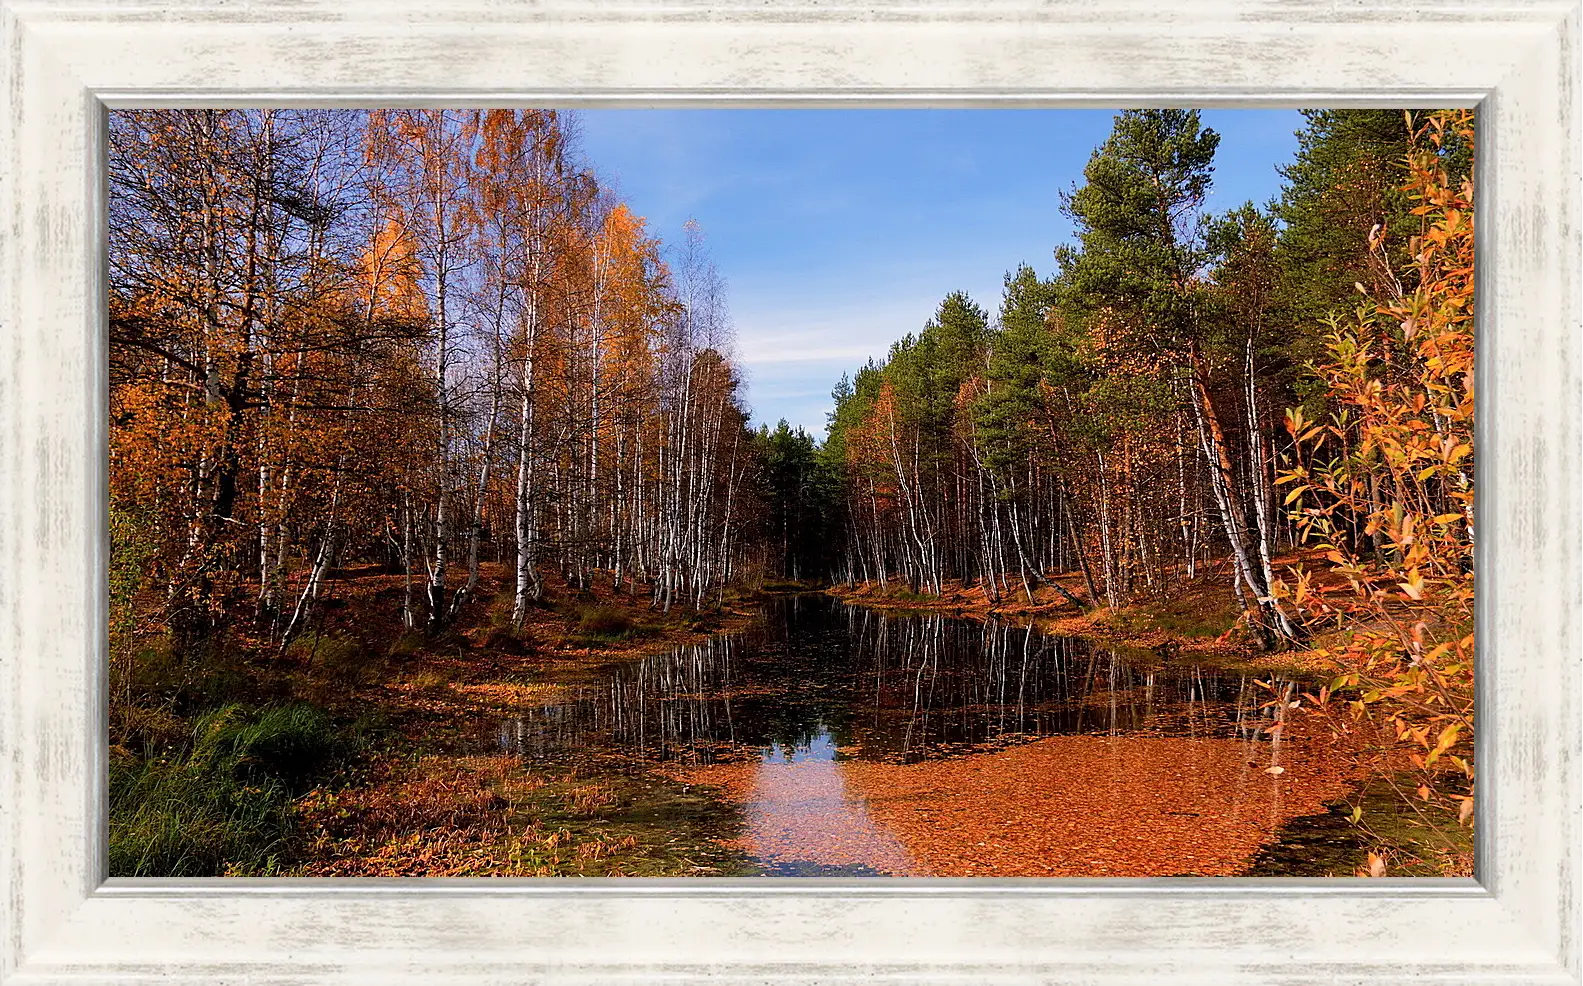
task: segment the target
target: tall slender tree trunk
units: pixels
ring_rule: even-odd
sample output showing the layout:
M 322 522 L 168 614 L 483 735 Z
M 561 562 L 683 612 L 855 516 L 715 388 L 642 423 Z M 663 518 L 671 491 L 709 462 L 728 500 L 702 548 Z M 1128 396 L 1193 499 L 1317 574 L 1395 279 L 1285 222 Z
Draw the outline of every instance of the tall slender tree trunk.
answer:
M 1195 412 L 1198 418 L 1201 446 L 1210 469 L 1211 484 L 1237 571 L 1237 578 L 1245 587 L 1261 619 L 1261 628 L 1268 638 L 1265 643 L 1274 645 L 1276 636 L 1289 640 L 1298 640 L 1299 632 L 1270 593 L 1270 587 L 1258 565 L 1255 546 L 1251 543 L 1244 509 L 1236 488 L 1235 475 L 1227 451 L 1224 433 L 1206 384 L 1203 360 L 1195 340 L 1189 346 Z
M 519 420 L 519 445 L 515 507 L 516 566 L 512 622 L 519 630 L 523 625 L 528 607 L 542 596 L 542 582 L 537 569 L 538 533 L 536 523 L 534 433 L 534 363 L 538 316 L 536 299 L 530 296 L 527 303 L 523 364 L 521 374 L 522 399 Z

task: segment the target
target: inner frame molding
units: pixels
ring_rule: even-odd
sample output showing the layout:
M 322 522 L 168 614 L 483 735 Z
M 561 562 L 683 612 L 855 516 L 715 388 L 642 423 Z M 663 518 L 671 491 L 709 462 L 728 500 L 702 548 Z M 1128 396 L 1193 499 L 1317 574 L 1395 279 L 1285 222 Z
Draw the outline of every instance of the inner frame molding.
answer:
M 1313 5 L 1277 0 L 1208 0 L 1185 8 L 1131 0 L 835 3 L 678 0 L 455 0 L 394 10 L 376 0 L 0 1 L 0 559 L 0 871 L 0 983 L 466 983 L 971 981 L 977 983 L 1580 983 L 1580 608 L 1583 600 L 1580 342 L 1580 3 L 1432 0 Z M 564 106 L 1345 106 L 1478 105 L 1479 486 L 1478 880 L 906 880 L 891 884 L 822 880 L 105 880 L 106 534 L 105 112 L 108 107 L 554 104 Z

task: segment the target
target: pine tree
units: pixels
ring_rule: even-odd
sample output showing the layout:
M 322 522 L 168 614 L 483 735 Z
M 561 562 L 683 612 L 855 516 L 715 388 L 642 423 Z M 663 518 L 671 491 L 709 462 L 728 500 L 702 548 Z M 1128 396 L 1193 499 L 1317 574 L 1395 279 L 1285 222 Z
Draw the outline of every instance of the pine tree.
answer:
M 1204 317 L 1207 253 L 1203 204 L 1210 187 L 1218 134 L 1201 127 L 1197 110 L 1144 110 L 1119 113 L 1108 141 L 1095 151 L 1084 171 L 1085 183 L 1067 196 L 1066 208 L 1079 227 L 1079 247 L 1059 250 L 1060 279 L 1068 302 L 1103 323 L 1117 325 L 1108 340 L 1122 358 L 1133 356 L 1174 367 L 1182 384 L 1209 475 L 1213 498 L 1237 571 L 1236 591 L 1268 642 L 1300 633 L 1273 596 L 1268 531 L 1255 519 L 1264 515 L 1258 488 L 1246 482 L 1247 464 L 1239 467 L 1215 386 Z

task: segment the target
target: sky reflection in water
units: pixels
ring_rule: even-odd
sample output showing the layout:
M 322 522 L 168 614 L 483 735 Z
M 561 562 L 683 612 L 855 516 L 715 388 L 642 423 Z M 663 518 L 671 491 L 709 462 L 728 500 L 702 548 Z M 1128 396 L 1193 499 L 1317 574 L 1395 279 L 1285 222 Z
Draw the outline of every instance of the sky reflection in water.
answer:
M 928 615 L 896 615 L 845 605 L 821 594 L 772 599 L 762 628 L 613 667 L 601 685 L 580 690 L 573 699 L 499 724 L 500 748 L 542 758 L 595 748 L 639 761 L 692 766 L 738 764 L 738 783 L 752 786 L 743 799 L 747 841 L 768 875 L 914 875 L 928 872 L 871 813 L 843 776 L 843 761 L 904 764 L 979 754 L 1057 735 L 1241 739 L 1267 749 L 1271 695 L 1248 677 L 1143 654 L 1123 655 L 1075 638 L 1051 637 L 1026 628 Z

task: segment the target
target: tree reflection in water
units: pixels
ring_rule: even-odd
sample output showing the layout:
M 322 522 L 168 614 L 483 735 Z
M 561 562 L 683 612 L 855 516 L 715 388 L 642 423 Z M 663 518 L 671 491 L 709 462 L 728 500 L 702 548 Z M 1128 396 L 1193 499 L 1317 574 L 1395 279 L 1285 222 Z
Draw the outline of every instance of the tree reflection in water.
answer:
M 1139 652 L 1127 653 L 1000 622 L 883 613 L 808 594 L 773 600 L 759 629 L 609 668 L 603 683 L 500 726 L 501 747 L 537 757 L 596 751 L 719 790 L 743 809 L 742 848 L 765 875 L 1119 875 L 1235 872 L 1290 814 L 1279 729 L 1295 685 L 1276 681 L 1273 692 L 1247 676 Z M 1309 761 L 1300 769 L 1304 806 L 1331 790 Z
M 1270 692 L 1248 676 L 1137 652 L 1130 654 L 993 620 L 981 622 L 933 614 L 901 615 L 846 605 L 819 594 L 772 599 L 762 627 L 611 668 L 603 684 L 579 689 L 570 700 L 500 724 L 499 746 L 536 757 L 594 747 L 642 761 L 701 763 L 773 757 L 776 750 L 806 749 L 828 734 L 837 758 L 905 762 L 983 751 L 1053 735 L 1141 735 L 1267 739 L 1276 709 Z

